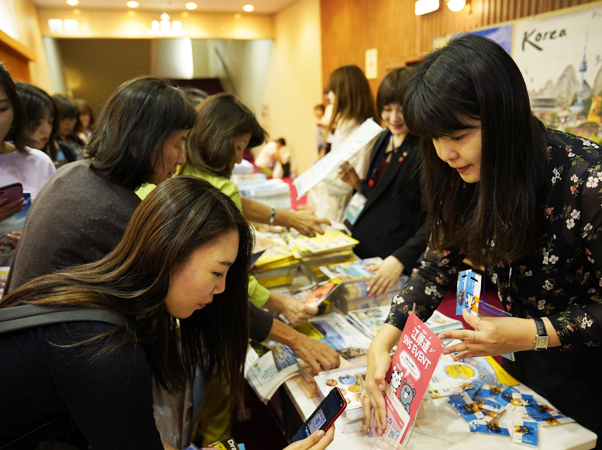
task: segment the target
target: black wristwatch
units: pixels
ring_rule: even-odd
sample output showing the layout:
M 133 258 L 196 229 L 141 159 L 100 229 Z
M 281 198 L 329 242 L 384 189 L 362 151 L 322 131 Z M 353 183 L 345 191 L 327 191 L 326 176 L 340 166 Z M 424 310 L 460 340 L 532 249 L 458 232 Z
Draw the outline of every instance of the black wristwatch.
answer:
M 535 321 L 537 332 L 534 342 L 534 346 L 533 351 L 542 351 L 548 349 L 548 340 L 549 338 L 546 331 L 545 325 L 542 319 L 538 317 L 533 318 L 534 322 Z

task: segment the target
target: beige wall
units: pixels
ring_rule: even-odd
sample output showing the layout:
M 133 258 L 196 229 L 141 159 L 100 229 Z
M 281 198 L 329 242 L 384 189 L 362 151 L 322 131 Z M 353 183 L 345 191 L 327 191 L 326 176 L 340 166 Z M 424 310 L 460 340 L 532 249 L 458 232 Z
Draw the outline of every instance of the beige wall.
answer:
M 298 168 L 298 174 L 310 167 L 317 155 L 315 121 L 312 108 L 322 100 L 321 59 L 321 43 L 320 0 L 299 0 L 275 15 L 274 46 L 266 95 L 260 118 L 273 139 L 284 137 Z
M 59 39 L 56 40 L 62 59 L 69 93 L 75 97 L 86 99 L 97 112 L 116 87 L 125 81 L 138 76 L 150 74 L 151 66 L 151 39 Z
M 45 90 L 51 91 L 51 84 L 46 56 L 44 50 L 41 31 L 38 18 L 38 13 L 33 3 L 29 0 L 12 0 L 15 14 L 18 32 L 18 36 L 17 40 L 34 52 L 36 60 L 29 63 L 31 83 L 36 85 Z

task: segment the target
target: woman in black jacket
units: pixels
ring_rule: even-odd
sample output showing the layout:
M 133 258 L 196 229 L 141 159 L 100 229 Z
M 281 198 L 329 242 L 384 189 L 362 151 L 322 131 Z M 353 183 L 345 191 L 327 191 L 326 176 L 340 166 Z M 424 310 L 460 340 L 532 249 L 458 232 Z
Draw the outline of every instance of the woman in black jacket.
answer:
M 347 226 L 351 229 L 353 237 L 360 241 L 354 251 L 362 258 L 379 256 L 384 259 L 369 283 L 370 295 L 377 297 L 387 292 L 402 273 L 409 275 L 426 247 L 425 232 L 426 210 L 422 201 L 421 162 L 419 139 L 410 133 L 404 122 L 401 103 L 411 77 L 411 70 L 404 68 L 392 70 L 383 80 L 377 93 L 377 108 L 387 129 L 378 136 L 374 145 L 366 178 L 361 180 L 351 165 L 344 165 L 340 178 L 358 191 L 352 201 L 352 205 L 345 213 Z

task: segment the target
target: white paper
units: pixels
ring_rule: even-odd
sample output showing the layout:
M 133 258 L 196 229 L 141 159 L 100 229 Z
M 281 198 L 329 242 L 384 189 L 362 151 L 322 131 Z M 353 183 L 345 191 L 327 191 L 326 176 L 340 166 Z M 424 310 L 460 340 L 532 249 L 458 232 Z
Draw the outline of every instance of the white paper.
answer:
M 345 162 L 355 155 L 371 141 L 383 129 L 371 119 L 368 119 L 359 127 L 333 151 L 329 153 L 314 164 L 307 170 L 297 177 L 293 182 L 297 190 L 298 198 L 306 194 L 312 188 L 327 177 L 331 172 L 337 169 Z

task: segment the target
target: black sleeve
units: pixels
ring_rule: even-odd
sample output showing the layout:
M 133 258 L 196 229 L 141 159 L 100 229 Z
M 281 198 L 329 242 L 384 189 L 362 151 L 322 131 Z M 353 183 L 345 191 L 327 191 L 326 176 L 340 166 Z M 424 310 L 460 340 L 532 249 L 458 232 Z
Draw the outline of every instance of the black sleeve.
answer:
M 140 345 L 127 344 L 115 350 L 109 350 L 117 338 L 112 338 L 101 344 L 88 344 L 67 348 L 57 348 L 50 350 L 57 358 L 52 371 L 53 381 L 60 395 L 80 430 L 93 450 L 130 450 L 135 449 L 164 450 L 156 427 L 153 413 L 152 380 L 150 368 L 147 363 L 144 349 Z M 106 332 L 106 324 L 77 322 L 81 328 L 85 328 L 87 334 L 97 335 L 104 326 Z M 70 325 L 72 336 L 74 325 Z M 49 341 L 54 342 L 51 336 Z
M 414 268 L 418 265 L 418 261 L 426 249 L 426 220 L 415 234 L 406 241 L 404 245 L 394 251 L 392 255 L 400 261 L 404 266 L 404 273 L 407 275 L 411 275 Z
M 270 332 L 274 320 L 271 313 L 256 306 L 251 302 L 249 302 L 250 316 L 250 338 L 258 342 L 262 342 L 267 339 Z

